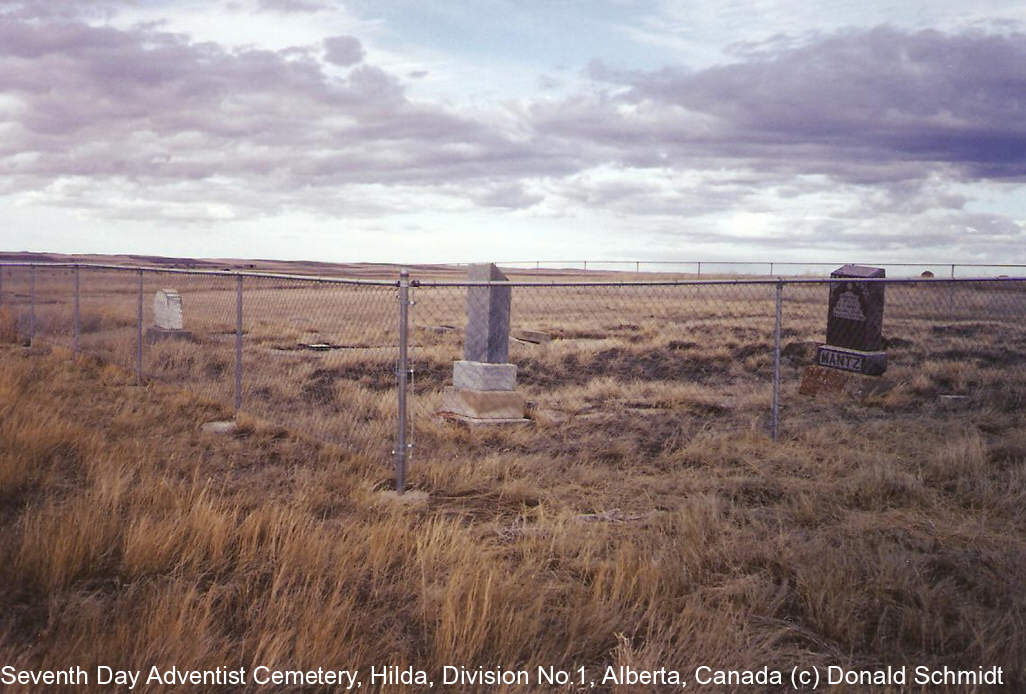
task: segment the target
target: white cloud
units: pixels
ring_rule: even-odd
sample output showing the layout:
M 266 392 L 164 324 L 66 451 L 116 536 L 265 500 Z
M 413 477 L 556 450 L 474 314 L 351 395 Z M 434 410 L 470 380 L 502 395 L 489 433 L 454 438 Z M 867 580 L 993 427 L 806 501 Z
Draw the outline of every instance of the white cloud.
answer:
M 918 253 L 1004 257 L 1019 252 L 1024 231 L 1026 159 L 1018 83 L 1026 78 L 1024 39 L 1010 30 L 966 32 L 965 26 L 1011 16 L 1010 4 L 991 2 L 966 13 L 940 5 L 894 16 L 894 27 L 830 29 L 873 20 L 886 12 L 882 4 L 838 6 L 832 14 L 815 5 L 748 0 L 701 11 L 674 3 L 597 3 L 595 13 L 574 21 L 587 3 L 537 9 L 496 3 L 510 13 L 510 37 L 524 37 L 525 45 L 489 53 L 481 37 L 503 28 L 484 24 L 472 51 L 426 39 L 407 41 L 410 29 L 361 7 L 309 0 L 240 0 L 236 1 L 91 5 L 86 16 L 76 3 L 9 3 L 0 35 L 0 204 L 16 210 L 0 241 L 16 248 L 29 229 L 52 250 L 96 250 L 96 230 L 111 229 L 106 250 L 213 256 L 248 255 L 387 260 L 401 248 L 409 261 L 567 255 L 658 257 L 675 254 L 803 256 L 873 249 L 898 257 Z M 575 57 L 593 40 L 598 62 L 553 66 L 560 38 Z M 618 58 L 603 52 L 630 42 L 597 44 L 613 35 L 634 37 L 636 53 Z M 449 25 L 474 29 L 476 18 L 454 9 Z M 895 28 L 930 25 L 954 27 L 948 34 Z M 656 44 L 647 65 L 636 56 Z

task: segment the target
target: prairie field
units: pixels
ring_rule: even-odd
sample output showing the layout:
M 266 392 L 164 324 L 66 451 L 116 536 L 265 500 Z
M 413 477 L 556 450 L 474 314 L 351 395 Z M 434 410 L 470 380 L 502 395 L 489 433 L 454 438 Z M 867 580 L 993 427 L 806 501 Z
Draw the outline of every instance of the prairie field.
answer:
M 204 434 L 202 423 L 233 417 L 237 292 L 235 277 L 142 274 L 143 326 L 152 325 L 153 292 L 171 286 L 181 293 L 189 339 L 141 345 L 142 384 L 135 384 L 139 276 L 129 271 L 80 272 L 78 356 L 72 361 L 74 271 L 38 268 L 31 315 L 27 274 L 4 268 L 0 331 L 0 662 L 33 669 L 112 664 L 206 669 L 413 666 L 438 677 L 444 666 L 586 669 L 599 691 L 649 691 L 661 687 L 601 682 L 606 666 L 680 670 L 690 682 L 698 666 L 734 671 L 835 665 L 862 670 L 901 665 L 972 670 L 1002 666 L 1008 692 L 1026 689 L 1026 286 L 1021 282 L 888 284 L 884 326 L 889 365 L 886 374 L 846 393 L 811 398 L 798 393 L 800 377 L 825 333 L 826 284 L 784 284 L 782 291 L 779 438 L 771 439 L 776 284 L 578 286 L 567 282 L 615 278 L 615 274 L 518 273 L 510 279 L 556 284 L 513 287 L 512 329 L 546 332 L 549 342 L 510 341 L 529 423 L 510 427 L 470 427 L 438 415 L 441 393 L 462 353 L 467 287 L 439 283 L 455 273 L 425 272 L 410 294 L 411 456 L 406 494 L 392 492 L 396 417 L 397 300 L 395 286 L 245 277 L 242 286 L 242 408 L 232 435 Z M 935 691 L 933 687 L 841 684 L 831 691 Z M 774 684 L 698 686 L 699 691 L 780 691 Z M 450 690 L 554 691 L 537 686 L 453 685 Z M 37 338 L 26 347 L 29 320 Z

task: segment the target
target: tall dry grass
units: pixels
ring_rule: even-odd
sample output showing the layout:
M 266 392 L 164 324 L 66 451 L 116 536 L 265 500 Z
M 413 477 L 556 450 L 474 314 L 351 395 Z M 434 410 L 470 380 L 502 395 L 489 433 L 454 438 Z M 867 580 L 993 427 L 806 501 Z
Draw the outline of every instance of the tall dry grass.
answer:
M 0 662 L 35 668 L 120 664 L 124 667 L 359 667 L 411 664 L 437 674 L 443 665 L 527 667 L 630 665 L 636 667 L 790 667 L 795 664 L 1004 666 L 1014 688 L 1026 686 L 1026 437 L 1006 412 L 980 412 L 959 420 L 824 417 L 775 446 L 758 429 L 724 434 L 696 428 L 659 455 L 647 455 L 642 429 L 625 431 L 619 441 L 585 440 L 578 448 L 538 447 L 536 431 L 442 429 L 434 433 L 439 457 L 417 461 L 412 491 L 402 500 L 387 490 L 391 472 L 376 460 L 308 442 L 248 420 L 228 438 L 200 433 L 200 423 L 227 415 L 216 406 L 159 385 L 139 388 L 117 368 L 89 361 L 76 364 L 3 345 L 0 360 Z M 638 383 L 628 397 L 663 400 L 675 407 L 699 406 L 711 397 L 700 388 Z M 613 397 L 600 379 L 572 397 Z

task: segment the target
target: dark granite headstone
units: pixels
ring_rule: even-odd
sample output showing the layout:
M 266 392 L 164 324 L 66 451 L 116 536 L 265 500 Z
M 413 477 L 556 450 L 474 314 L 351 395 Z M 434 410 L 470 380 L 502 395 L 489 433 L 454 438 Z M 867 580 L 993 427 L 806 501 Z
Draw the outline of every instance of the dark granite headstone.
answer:
M 882 329 L 884 302 L 884 284 L 877 282 L 861 282 L 857 280 L 885 277 L 885 269 L 855 265 L 845 265 L 831 273 L 832 278 L 853 280 L 831 283 L 828 306 L 826 344 L 818 349 L 816 361 L 818 365 L 841 370 L 871 375 L 880 375 L 886 370 L 886 355 L 883 351 Z
M 467 295 L 467 322 L 465 334 L 464 357 L 466 361 L 493 363 L 499 364 L 508 362 L 510 323 L 511 288 L 507 286 L 470 286 Z M 469 281 L 508 281 L 507 277 L 493 264 L 479 264 L 470 266 L 468 277 Z
M 884 301 L 884 284 L 852 281 L 832 283 L 830 290 L 826 341 L 829 345 L 865 351 L 882 350 L 882 328 Z M 885 277 L 885 269 L 853 265 L 846 265 L 830 273 L 832 278 L 845 278 L 860 279 Z

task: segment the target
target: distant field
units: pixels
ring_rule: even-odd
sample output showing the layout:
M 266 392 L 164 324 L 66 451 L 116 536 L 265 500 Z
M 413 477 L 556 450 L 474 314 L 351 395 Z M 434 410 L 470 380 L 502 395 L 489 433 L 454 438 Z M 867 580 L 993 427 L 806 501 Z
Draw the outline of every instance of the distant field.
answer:
M 395 421 L 395 288 L 327 286 L 289 280 L 245 280 L 245 398 L 241 432 L 225 439 L 199 434 L 200 423 L 230 415 L 234 362 L 234 279 L 144 276 L 144 323 L 149 325 L 153 291 L 167 285 L 179 289 L 194 341 L 146 345 L 143 366 L 150 388 L 133 388 L 137 277 L 108 271 L 81 275 L 82 351 L 103 358 L 70 363 L 63 353 L 6 345 L 0 351 L 0 661 L 35 667 L 120 660 L 139 668 L 157 662 L 195 668 L 269 663 L 283 667 L 415 665 L 436 675 L 444 665 L 584 668 L 599 680 L 606 665 L 650 668 L 790 669 L 793 665 L 1004 667 L 1009 692 L 1026 687 L 1026 451 L 1023 292 L 982 284 L 889 286 L 885 319 L 891 388 L 871 397 L 808 399 L 796 393 L 800 373 L 825 329 L 826 286 L 784 287 L 782 437 L 768 439 L 775 286 L 514 288 L 513 327 L 546 331 L 556 339 L 542 346 L 514 341 L 510 351 L 534 423 L 520 428 L 467 428 L 433 416 L 461 349 L 465 288 L 417 288 L 411 311 L 415 432 L 409 491 L 401 503 L 389 492 Z M 38 344 L 70 344 L 69 272 L 36 275 Z M 3 336 L 24 325 L 25 285 L 5 274 Z M 339 444 L 317 445 L 275 425 Z M 595 691 L 640 691 L 635 687 L 599 684 Z M 328 343 L 330 351 L 304 350 L 299 343 Z M 726 685 L 706 691 L 759 691 Z M 868 685 L 846 691 L 897 691 Z

